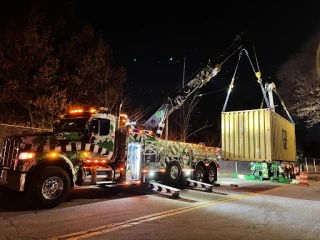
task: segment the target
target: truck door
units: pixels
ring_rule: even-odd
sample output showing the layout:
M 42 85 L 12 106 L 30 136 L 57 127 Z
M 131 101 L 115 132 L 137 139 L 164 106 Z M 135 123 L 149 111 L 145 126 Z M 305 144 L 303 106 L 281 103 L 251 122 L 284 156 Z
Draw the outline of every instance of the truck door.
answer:
M 91 136 L 89 140 L 90 143 L 93 143 L 98 145 L 103 148 L 105 148 L 112 152 L 114 152 L 114 144 L 115 134 L 112 123 L 109 119 L 105 119 L 93 118 L 91 122 L 89 130 L 89 132 Z

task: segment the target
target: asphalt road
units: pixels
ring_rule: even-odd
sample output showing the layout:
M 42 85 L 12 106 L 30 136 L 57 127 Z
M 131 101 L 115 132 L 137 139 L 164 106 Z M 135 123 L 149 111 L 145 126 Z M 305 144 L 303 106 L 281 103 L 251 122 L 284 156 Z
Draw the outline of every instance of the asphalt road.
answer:
M 319 183 L 320 179 L 320 173 L 308 173 L 308 180 L 314 181 L 318 181 Z
M 320 239 L 320 182 L 310 181 L 308 187 L 291 184 L 283 184 L 266 181 L 253 181 L 237 179 L 223 178 L 219 179 L 220 187 L 214 187 L 212 192 L 206 192 L 202 189 L 182 189 L 179 198 L 175 199 L 166 194 L 143 189 L 135 189 L 111 188 L 105 189 L 95 188 L 76 188 L 70 194 L 68 201 L 53 209 L 39 210 L 31 206 L 23 206 L 26 201 L 19 195 L 9 197 L 3 194 L 0 195 L 1 200 L 0 205 L 1 210 L 0 219 L 0 239 L 6 240 L 21 239 L 141 239 L 230 239 L 238 240 L 243 239 L 302 239 Z

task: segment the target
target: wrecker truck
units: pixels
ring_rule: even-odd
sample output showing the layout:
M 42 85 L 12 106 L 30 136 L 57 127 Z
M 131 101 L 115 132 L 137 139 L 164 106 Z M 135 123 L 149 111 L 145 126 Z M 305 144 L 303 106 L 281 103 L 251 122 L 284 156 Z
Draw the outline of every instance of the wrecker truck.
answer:
M 230 54 L 228 55 L 224 52 L 225 59 L 215 66 L 207 65 L 171 98 L 165 103 L 142 125 L 133 125 L 129 118 L 124 114 L 113 115 L 108 109 L 103 107 L 86 109 L 82 108 L 73 108 L 59 118 L 54 125 L 53 131 L 40 133 L 14 135 L 6 137 L 3 142 L 3 149 L 0 161 L 0 187 L 25 192 L 29 198 L 43 207 L 50 208 L 57 206 L 65 200 L 70 190 L 76 186 L 96 185 L 100 186 L 137 185 L 145 183 L 165 189 L 177 196 L 179 192 L 174 187 L 188 183 L 194 186 L 199 185 L 209 190 L 217 180 L 218 161 L 221 157 L 221 148 L 205 146 L 203 143 L 195 144 L 184 142 L 172 141 L 162 137 L 169 115 L 176 110 L 192 95 L 212 79 L 220 70 L 223 63 L 240 49 L 240 54 L 244 50 L 240 36 L 237 36 L 229 48 Z M 238 160 L 228 156 L 226 160 Z
M 0 186 L 19 191 L 24 191 L 39 204 L 44 207 L 55 207 L 64 201 L 70 189 L 75 186 L 96 185 L 102 186 L 109 185 L 136 185 L 149 180 L 153 180 L 156 175 L 160 174 L 168 185 L 176 186 L 183 181 L 184 177 L 203 182 L 212 183 L 216 180 L 218 165 L 218 148 L 207 147 L 202 144 L 195 144 L 173 141 L 167 141 L 156 137 L 150 130 L 136 129 L 126 124 L 128 120 L 125 114 L 121 114 L 119 120 L 105 108 L 87 110 L 80 108 L 69 110 L 54 126 L 53 132 L 5 137 L 0 164 Z
M 42 207 L 54 207 L 64 202 L 70 190 L 75 186 L 94 185 L 104 186 L 109 185 L 137 185 L 148 181 L 155 185 L 157 178 L 161 178 L 164 184 L 161 188 L 167 187 L 172 190 L 174 186 L 190 181 L 194 184 L 201 183 L 212 185 L 217 179 L 218 161 L 221 149 L 213 147 L 207 147 L 203 144 L 194 144 L 169 140 L 161 138 L 165 123 L 169 115 L 183 104 L 185 100 L 212 79 L 220 71 L 222 63 L 215 66 L 207 65 L 170 99 L 153 115 L 141 127 L 133 126 L 125 114 L 112 115 L 106 108 L 95 109 L 73 108 L 59 118 L 55 124 L 52 132 L 27 134 L 6 137 L 3 142 L 3 149 L 0 161 L 0 187 L 8 188 L 24 192 Z M 232 50 L 227 59 L 242 47 L 237 36 L 232 44 Z

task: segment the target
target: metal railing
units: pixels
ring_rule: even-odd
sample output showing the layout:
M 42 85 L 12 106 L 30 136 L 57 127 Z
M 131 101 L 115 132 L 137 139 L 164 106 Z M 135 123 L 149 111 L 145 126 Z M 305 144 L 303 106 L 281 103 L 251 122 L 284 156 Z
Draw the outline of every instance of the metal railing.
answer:
M 320 173 L 320 159 L 318 158 L 309 158 L 305 157 L 300 160 L 300 165 L 301 165 L 303 169 L 302 170 L 307 172 L 310 173 Z

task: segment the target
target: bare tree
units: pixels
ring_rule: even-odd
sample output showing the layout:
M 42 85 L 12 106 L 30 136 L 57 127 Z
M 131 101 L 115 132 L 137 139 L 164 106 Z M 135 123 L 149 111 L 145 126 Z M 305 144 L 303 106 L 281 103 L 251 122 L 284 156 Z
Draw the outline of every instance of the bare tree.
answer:
M 183 142 L 187 141 L 190 137 L 194 136 L 205 129 L 210 127 L 214 125 L 208 123 L 208 121 L 202 124 L 199 122 L 199 118 L 197 112 L 196 106 L 199 102 L 201 98 L 200 97 L 197 92 L 184 102 L 184 103 L 179 109 L 170 116 L 170 119 L 174 119 L 174 125 L 177 125 L 172 127 L 172 124 L 170 124 L 170 128 L 172 128 L 170 134 L 170 139 L 179 139 Z
M 50 127 L 59 114 L 63 113 L 72 103 L 83 106 L 103 105 L 113 110 L 120 98 L 124 98 L 124 90 L 123 85 L 126 81 L 126 71 L 123 67 L 118 68 L 111 66 L 112 56 L 112 50 L 103 40 L 101 36 L 97 36 L 93 28 L 86 23 L 79 33 L 69 33 L 69 38 L 62 33 L 64 21 L 60 21 L 53 26 L 45 24 L 43 19 L 37 12 L 33 7 L 26 24 L 22 27 L 22 31 L 10 31 L 10 38 L 4 38 L 0 43 L 0 75 L 3 81 L 1 91 L 0 99 L 2 103 L 17 103 L 28 113 L 31 127 Z
M 43 19 L 38 15 L 33 12 L 28 20 L 25 28 L 20 32 L 15 35 L 16 40 L 6 39 L 0 44 L 0 70 L 2 78 L 6 83 L 1 90 L 1 100 L 4 102 L 15 102 L 20 104 L 23 108 L 27 110 L 29 117 L 31 126 L 38 126 L 42 125 L 46 122 L 52 120 L 51 117 L 64 107 L 66 96 L 64 91 L 57 91 L 57 87 L 54 84 L 57 72 L 59 68 L 59 59 L 55 56 L 52 44 L 51 28 L 43 28 Z
M 110 72 L 109 77 L 107 77 L 102 81 L 100 81 L 100 85 L 95 89 L 95 93 L 97 97 L 98 103 L 100 105 L 108 107 L 112 113 L 116 114 L 119 108 L 119 104 L 122 103 L 122 108 L 126 108 L 126 107 L 130 102 L 129 94 L 129 90 L 124 85 L 127 79 L 127 74 L 126 70 L 122 67 L 114 68 Z
M 86 105 L 91 104 L 94 97 L 95 91 L 100 84 L 107 81 L 110 77 L 112 69 L 110 65 L 111 51 L 110 47 L 104 43 L 101 37 L 96 37 L 94 30 L 90 25 L 85 24 L 79 33 L 74 33 L 66 44 L 61 46 L 62 52 L 61 58 L 62 60 L 62 83 L 68 91 L 68 100 L 72 103 Z
M 281 80 L 279 91 L 285 98 L 288 104 L 288 108 L 294 111 L 296 116 L 305 120 L 307 127 L 311 127 L 320 122 L 320 44 L 320 33 L 315 35 L 304 44 L 298 54 L 291 56 L 285 64 L 281 66 L 277 74 L 278 79 Z
M 204 143 L 208 146 L 221 147 L 221 130 L 220 123 L 222 122 L 218 122 L 209 126 L 211 127 L 205 131 L 203 131 Z

